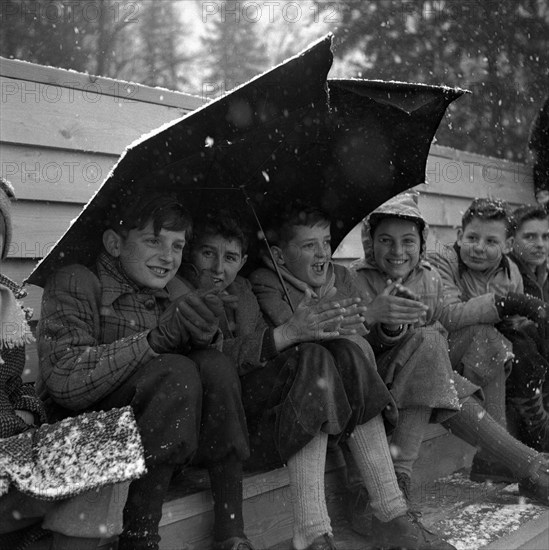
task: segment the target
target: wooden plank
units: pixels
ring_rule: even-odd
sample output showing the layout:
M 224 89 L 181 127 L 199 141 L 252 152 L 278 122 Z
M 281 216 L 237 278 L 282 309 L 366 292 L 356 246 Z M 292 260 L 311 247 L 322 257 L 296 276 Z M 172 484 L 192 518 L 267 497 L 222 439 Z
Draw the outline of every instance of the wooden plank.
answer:
M 531 166 L 520 164 L 490 157 L 485 157 L 447 148 L 432 147 L 427 163 L 426 172 L 426 178 L 429 185 L 421 185 L 416 188 L 422 193 L 434 193 L 454 197 L 467 197 L 471 199 L 478 197 L 494 197 L 518 203 L 535 203 L 533 180 Z
M 213 509 L 213 503 L 209 489 L 164 503 L 163 510 L 163 515 L 160 525 L 165 525 L 183 520 L 203 513 Z M 247 474 L 244 479 L 243 486 L 243 495 L 245 500 L 260 498 L 262 494 L 281 489 L 288 486 L 289 482 L 287 468 L 280 468 L 255 474 Z M 343 460 L 339 453 L 330 452 L 327 457 L 326 472 L 337 470 L 343 466 Z M 185 482 L 183 477 L 181 483 Z
M 0 75 L 13 79 L 35 83 L 42 83 L 54 87 L 64 87 L 74 91 L 80 90 L 85 92 L 98 91 L 103 95 L 109 95 L 120 99 L 154 103 L 161 105 L 177 107 L 187 110 L 194 110 L 203 104 L 204 100 L 199 96 L 158 87 L 151 87 L 140 84 L 98 76 L 16 60 L 12 60 L 0 57 Z M 47 97 L 53 97 L 57 93 L 53 90 L 47 90 Z M 11 86 L 8 90 L 4 90 L 4 94 L 13 94 Z M 24 96 L 26 89 L 20 88 L 19 92 Z
M 0 86 L 4 95 L 2 99 L 2 124 L 0 128 L 0 142 L 28 144 L 35 146 L 119 154 L 136 139 L 165 123 L 170 122 L 186 114 L 189 109 L 161 105 L 137 101 L 130 101 L 92 91 L 76 91 L 63 87 L 53 87 L 47 84 L 31 83 L 0 77 Z
M 85 204 L 99 187 L 119 157 L 112 154 L 92 154 L 85 152 L 57 149 L 48 149 L 32 146 L 8 144 L 2 144 L 0 152 L 0 174 L 13 184 L 18 199 L 66 202 Z
M 74 204 L 50 202 L 16 201 L 12 206 L 13 232 L 14 237 L 9 249 L 8 258 L 36 259 L 45 256 L 69 226 L 72 219 L 76 217 L 81 210 L 81 205 Z

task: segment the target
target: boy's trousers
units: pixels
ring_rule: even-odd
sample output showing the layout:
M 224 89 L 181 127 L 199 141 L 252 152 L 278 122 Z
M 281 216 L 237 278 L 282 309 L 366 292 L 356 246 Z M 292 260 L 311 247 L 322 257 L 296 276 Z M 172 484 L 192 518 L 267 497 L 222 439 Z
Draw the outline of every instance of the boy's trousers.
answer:
M 245 418 L 241 398 L 240 382 L 236 368 L 228 358 L 216 350 L 207 349 L 193 352 L 188 356 L 173 354 L 163 354 L 137 369 L 135 373 L 108 396 L 95 405 L 95 410 L 131 405 L 141 434 L 147 465 L 166 464 L 184 464 L 190 461 L 207 464 L 217 462 L 233 452 L 242 460 L 246 459 L 249 453 Z

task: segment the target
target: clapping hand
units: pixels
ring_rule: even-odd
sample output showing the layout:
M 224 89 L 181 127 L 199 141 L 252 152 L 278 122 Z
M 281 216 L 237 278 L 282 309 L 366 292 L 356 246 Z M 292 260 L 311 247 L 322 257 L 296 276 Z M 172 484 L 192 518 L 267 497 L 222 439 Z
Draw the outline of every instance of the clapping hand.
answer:
M 403 285 L 400 280 L 394 281 L 389 280 L 385 289 L 369 304 L 364 316 L 368 325 L 381 324 L 389 328 L 395 328 L 404 325 L 412 325 L 418 323 L 424 323 L 428 309 L 427 305 L 423 304 L 418 296 Z
M 304 341 L 317 341 L 333 339 L 348 334 L 356 334 L 364 321 L 362 314 L 365 308 L 360 305 L 360 298 L 351 298 L 340 300 L 334 300 L 337 289 L 333 288 L 323 297 L 319 299 L 313 292 L 307 289 L 304 297 L 297 307 L 291 318 L 275 330 L 275 342 L 280 336 L 280 341 L 276 344 L 279 349 Z

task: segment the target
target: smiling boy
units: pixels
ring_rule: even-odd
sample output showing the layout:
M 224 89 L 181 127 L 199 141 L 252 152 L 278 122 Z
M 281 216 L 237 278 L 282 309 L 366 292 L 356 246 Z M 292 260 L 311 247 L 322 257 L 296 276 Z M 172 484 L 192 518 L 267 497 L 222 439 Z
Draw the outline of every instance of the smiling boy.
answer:
M 451 247 L 446 247 L 440 252 L 431 254 L 429 258 L 441 274 L 444 284 L 444 306 L 441 321 L 449 332 L 450 359 L 455 370 L 483 388 L 486 409 L 502 426 L 506 426 L 505 386 L 512 364 L 513 355 L 511 343 L 497 328 L 501 321 L 517 315 L 528 317 L 537 322 L 546 316 L 544 308 L 539 309 L 534 300 L 523 295 L 523 283 L 518 267 L 505 255 L 510 251 L 512 243 L 512 214 L 509 207 L 503 200 L 481 198 L 473 201 L 463 216 L 456 243 Z M 478 453 L 474 460 L 470 478 L 479 481 L 488 479 L 512 482 L 513 477 L 507 470 L 491 462 L 488 456 Z
M 549 451 L 549 416 L 547 412 L 548 403 L 544 403 L 543 387 L 546 380 L 549 367 L 547 343 L 548 337 L 546 323 L 541 323 L 537 326 L 532 322 L 521 318 L 518 322 L 504 324 L 499 328 L 512 343 L 515 356 L 514 365 L 506 385 L 508 414 L 514 431 L 519 439 L 541 451 Z M 549 301 L 549 288 L 547 263 L 549 248 L 549 215 L 544 207 L 526 205 L 515 210 L 513 214 L 513 229 L 511 257 L 516 263 L 522 275 L 525 293 L 545 302 Z
M 40 373 L 44 396 L 64 415 L 86 410 L 105 410 L 126 405 L 132 406 L 141 433 L 148 472 L 144 477 L 131 483 L 124 513 L 124 530 L 118 544 L 119 550 L 158 549 L 158 525 L 161 517 L 163 500 L 176 465 L 194 461 L 208 466 L 214 500 L 214 550 L 251 550 L 253 545 L 244 536 L 242 514 L 242 462 L 249 454 L 238 376 L 233 364 L 212 346 L 219 335 L 217 313 L 223 307 L 219 298 L 210 293 L 200 296 L 193 293 L 178 298 L 173 291 L 173 280 L 179 268 L 191 223 L 190 216 L 174 196 L 155 192 L 144 192 L 119 204 L 102 236 L 103 250 L 91 266 L 75 265 L 63 267 L 53 274 L 45 286 L 39 328 Z

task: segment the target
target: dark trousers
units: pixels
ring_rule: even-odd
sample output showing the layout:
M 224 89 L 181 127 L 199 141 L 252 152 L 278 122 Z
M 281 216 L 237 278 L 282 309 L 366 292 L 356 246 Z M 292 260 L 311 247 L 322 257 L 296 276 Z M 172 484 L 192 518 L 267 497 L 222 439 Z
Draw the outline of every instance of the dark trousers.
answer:
M 240 384 L 236 368 L 228 358 L 214 350 L 201 350 L 186 356 L 171 354 L 161 355 L 138 369 L 131 377 L 95 407 L 101 409 L 131 405 L 141 433 L 148 472 L 145 476 L 131 483 L 124 513 L 124 532 L 120 539 L 120 549 L 158 548 L 158 526 L 161 516 L 162 505 L 175 465 L 189 462 L 200 463 L 210 466 L 231 457 L 245 460 L 249 454 L 245 419 L 241 399 Z
M 330 435 L 332 442 L 347 438 L 357 425 L 364 423 L 383 411 L 392 399 L 384 383 L 378 375 L 373 357 L 367 358 L 358 345 L 346 339 L 339 339 L 321 344 L 304 343 L 283 352 L 263 367 L 242 377 L 243 399 L 248 421 L 252 446 L 252 457 L 247 466 L 251 469 L 276 465 L 286 461 L 311 440 L 321 431 Z
M 512 369 L 506 383 L 506 389 L 507 397 L 529 398 L 535 395 L 536 390 L 540 390 L 543 385 L 549 366 L 542 345 L 540 334 L 532 323 L 519 328 L 515 328 L 501 323 L 497 328 L 512 344 L 515 357 Z
M 248 449 L 245 419 L 241 399 L 240 383 L 236 369 L 229 359 L 216 350 L 201 350 L 186 356 L 171 354 L 161 355 L 137 369 L 135 373 L 107 397 L 93 408 L 106 410 L 131 404 L 141 434 L 147 466 L 166 463 L 181 464 L 191 461 L 204 464 L 216 462 L 234 451 L 242 460 L 248 457 Z

